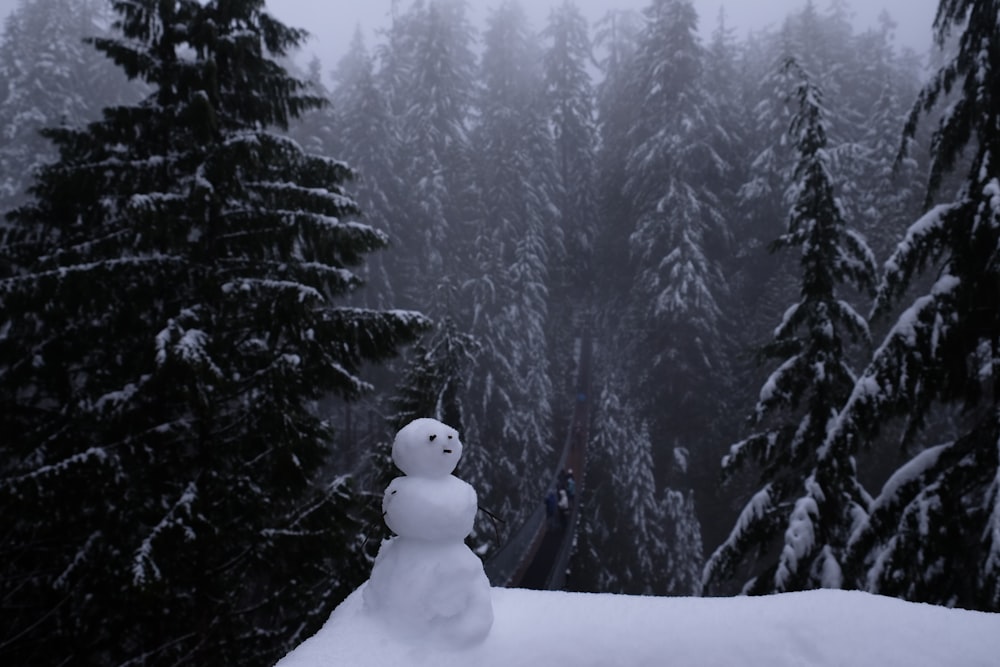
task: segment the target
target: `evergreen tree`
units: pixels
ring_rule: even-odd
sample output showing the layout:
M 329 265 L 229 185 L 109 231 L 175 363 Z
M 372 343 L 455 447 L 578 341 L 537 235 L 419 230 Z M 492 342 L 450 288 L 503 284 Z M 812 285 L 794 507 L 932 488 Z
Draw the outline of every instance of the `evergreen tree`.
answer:
M 594 95 L 588 70 L 591 53 L 587 24 L 579 10 L 570 0 L 566 0 L 562 5 L 552 11 L 544 35 L 551 42 L 544 55 L 544 79 L 554 137 L 555 159 L 555 202 L 558 208 L 564 251 L 556 259 L 560 268 L 560 283 L 586 289 L 591 278 L 592 267 L 588 259 L 592 253 L 597 213 L 595 190 L 597 137 L 594 116 Z
M 891 416 L 906 417 L 903 445 L 911 443 L 934 402 L 965 406 L 967 424 L 955 439 L 918 453 L 885 484 L 871 511 L 852 536 L 848 551 L 848 571 L 854 583 L 872 591 L 918 601 L 1000 611 L 1000 467 L 997 444 L 1000 433 L 1000 393 L 997 380 L 1000 368 L 1000 264 L 996 261 L 1000 247 L 1000 134 L 996 132 L 1000 118 L 997 64 L 1000 60 L 1000 19 L 995 1 L 957 0 L 940 3 L 934 24 L 936 41 L 943 47 L 954 29 L 960 29 L 957 49 L 923 88 L 906 124 L 905 136 L 913 137 L 919 119 L 945 98 L 950 103 L 934 131 L 927 196 L 928 212 L 912 225 L 886 264 L 875 311 L 884 314 L 926 268 L 936 269 L 934 284 L 899 316 L 857 384 L 824 447 L 854 447 L 872 441 L 882 423 Z M 933 205 L 947 174 L 963 161 L 964 150 L 972 156 L 957 193 L 944 192 L 945 202 Z
M 393 267 L 393 278 L 404 304 L 438 316 L 455 315 L 454 291 L 462 279 L 460 258 L 469 257 L 470 232 L 467 228 L 474 203 L 469 201 L 472 169 L 469 152 L 468 123 L 473 102 L 476 59 L 472 46 L 474 35 L 466 17 L 466 5 L 460 0 L 432 0 L 415 3 L 409 12 L 397 18 L 396 41 L 388 46 L 394 51 L 384 55 L 383 84 L 395 115 L 400 143 L 393 168 L 407 186 L 393 208 L 396 241 L 387 258 Z
M 316 400 L 328 393 L 355 397 L 368 386 L 358 373 L 361 364 L 390 357 L 426 324 L 421 316 L 403 311 L 382 312 L 334 306 L 334 300 L 359 286 L 352 268 L 385 242 L 384 234 L 355 220 L 357 207 L 343 187 L 352 172 L 337 160 L 305 153 L 297 143 L 269 129 L 323 103 L 275 62 L 305 36 L 270 17 L 260 0 L 226 1 L 114 1 L 116 36 L 93 40 L 127 74 L 154 87 L 142 103 L 105 109 L 102 120 L 44 132 L 59 147 L 59 161 L 42 168 L 32 190 L 33 200 L 11 214 L 12 232 L 0 251 L 13 274 L 0 282 L 0 426 L 6 434 L 0 464 L 2 634 L 0 656 L 8 664 L 269 664 L 318 628 L 341 597 L 364 576 L 349 487 L 318 476 L 333 427 L 316 412 Z
M 588 448 L 591 453 L 588 475 L 588 494 L 582 501 L 582 548 L 578 553 L 574 575 L 579 588 L 596 592 L 643 594 L 660 593 L 661 559 L 667 548 L 663 540 L 663 518 L 653 475 L 652 447 L 647 426 L 639 422 L 633 409 L 622 400 L 622 380 L 614 376 L 601 393 L 595 414 L 595 426 Z
M 399 386 L 397 396 L 390 402 L 395 411 L 388 421 L 393 430 L 398 430 L 414 419 L 422 417 L 431 417 L 450 425 L 461 433 L 464 429 L 466 407 L 464 397 L 469 389 L 466 385 L 468 373 L 479 351 L 479 345 L 470 335 L 459 332 L 454 322 L 446 318 L 428 342 L 415 345 L 403 379 Z
M 701 524 L 695 512 L 694 494 L 690 490 L 686 493 L 666 487 L 660 500 L 662 517 L 664 521 L 663 532 L 666 549 L 661 566 L 664 580 L 660 587 L 666 595 L 690 596 L 701 594 L 701 574 L 704 558 Z
M 608 318 L 616 322 L 620 321 L 622 304 L 621 294 L 630 289 L 632 276 L 628 241 L 635 217 L 633 201 L 624 193 L 627 174 L 628 135 L 639 106 L 633 102 L 630 86 L 630 74 L 643 18 L 635 11 L 611 10 L 597 25 L 594 40 L 594 46 L 606 55 L 598 64 L 602 77 L 595 90 L 599 146 L 597 152 L 599 204 L 599 213 L 594 262 L 596 271 L 603 276 L 596 286 L 602 307 L 616 312 Z
M 588 448 L 591 453 L 588 463 L 588 493 L 581 500 L 581 532 L 572 577 L 577 590 L 634 594 L 693 595 L 699 591 L 702 548 L 700 524 L 695 514 L 693 494 L 665 488 L 661 497 L 654 477 L 653 446 L 648 427 L 638 418 L 636 410 L 625 401 L 624 380 L 615 372 L 602 392 L 594 414 L 595 427 Z
M 756 558 L 761 561 L 744 590 L 759 593 L 841 586 L 841 556 L 855 517 L 867 509 L 868 497 L 858 481 L 853 460 L 845 448 L 823 446 L 828 426 L 848 397 L 855 380 L 845 342 L 869 339 L 867 323 L 837 292 L 841 283 L 871 289 L 875 277 L 874 259 L 864 240 L 848 227 L 831 175 L 826 114 L 819 89 L 792 59 L 784 67 L 799 79 L 794 91 L 798 109 L 787 131 L 798 152 L 787 232 L 775 241 L 774 249 L 800 247 L 800 300 L 787 310 L 763 356 L 782 361 L 763 386 L 750 424 L 763 428 L 733 446 L 722 467 L 729 473 L 753 459 L 761 466 L 763 487 L 747 504 L 730 536 L 714 553 L 705 569 L 705 584 L 733 577 L 739 563 L 759 550 Z
M 400 210 L 406 190 L 406 182 L 396 167 L 400 149 L 400 139 L 397 119 L 393 117 L 387 96 L 380 86 L 374 58 L 367 52 L 361 32 L 357 29 L 345 54 L 338 64 L 334 74 L 335 85 L 332 97 L 338 101 L 332 113 L 334 131 L 330 139 L 331 154 L 343 157 L 359 174 L 356 187 L 356 197 L 370 224 L 389 233 L 394 244 L 398 243 L 397 235 L 406 219 Z M 398 276 L 393 270 L 394 257 L 387 251 L 378 255 L 369 265 L 366 295 L 380 305 L 392 304 Z M 400 247 L 392 254 L 402 254 L 408 249 Z
M 591 305 L 594 287 L 594 245 L 598 218 L 596 153 L 597 135 L 594 113 L 594 93 L 588 67 L 592 55 L 587 23 L 577 7 L 568 0 L 550 13 L 548 25 L 543 34 L 548 43 L 543 60 L 547 105 L 553 133 L 554 157 L 553 202 L 557 208 L 557 228 L 549 236 L 549 356 L 557 399 L 554 405 L 555 417 L 570 415 L 576 397 L 573 354 L 576 331 L 573 319 Z
M 503 2 L 490 16 L 484 38 L 481 76 L 483 85 L 479 106 L 479 124 L 473 139 L 476 177 L 481 189 L 473 256 L 469 264 L 478 272 L 466 287 L 476 310 L 467 314 L 470 329 L 484 345 L 471 384 L 483 390 L 470 427 L 493 458 L 488 466 L 500 497 L 486 503 L 514 523 L 524 507 L 514 499 L 540 496 L 543 490 L 537 475 L 526 472 L 543 470 L 551 450 L 552 385 L 549 372 L 547 342 L 550 235 L 552 224 L 552 146 L 544 107 L 540 51 L 521 7 L 515 2 Z
M 632 200 L 635 216 L 629 242 L 634 273 L 629 302 L 638 330 L 628 343 L 631 347 L 631 364 L 645 399 L 653 438 L 665 447 L 686 447 L 697 457 L 705 457 L 720 406 L 712 397 L 714 380 L 725 377 L 720 324 L 727 289 L 719 261 L 729 237 L 717 192 L 712 186 L 727 166 L 715 149 L 715 121 L 713 109 L 703 87 L 703 50 L 697 35 L 697 16 L 690 0 L 655 0 L 645 9 L 646 25 L 639 38 L 633 66 L 632 102 L 639 110 L 627 137 L 629 148 L 625 194 Z
M 340 154 L 335 148 L 337 131 L 336 124 L 330 105 L 324 105 L 319 108 L 304 110 L 300 116 L 290 120 L 288 135 L 297 141 L 306 152 L 322 155 Z M 304 71 L 290 58 L 285 57 L 280 63 L 291 75 L 301 79 L 307 83 L 310 94 L 326 99 L 330 98 L 330 92 L 323 82 L 322 62 L 314 56 L 310 61 Z
M 95 36 L 103 10 L 101 5 L 91 0 L 23 0 L 6 18 L 0 42 L 0 192 L 0 212 L 8 211 L 26 200 L 26 192 L 36 169 L 57 158 L 53 145 L 38 134 L 42 128 L 63 123 L 78 123 L 98 118 L 101 107 L 122 101 L 126 93 L 125 77 L 84 42 L 84 38 Z
M 901 100 L 916 97 L 918 77 L 897 54 L 892 42 L 894 26 L 891 17 L 884 13 L 880 16 L 878 27 L 852 37 L 850 42 L 854 47 L 847 63 L 851 63 L 840 77 L 845 94 L 840 104 L 848 135 L 834 153 L 841 174 L 843 196 L 853 204 L 851 214 L 879 257 L 886 257 L 911 220 L 920 212 L 921 198 L 915 186 L 917 162 L 911 158 L 895 166 L 899 134 L 905 121 L 906 110 Z

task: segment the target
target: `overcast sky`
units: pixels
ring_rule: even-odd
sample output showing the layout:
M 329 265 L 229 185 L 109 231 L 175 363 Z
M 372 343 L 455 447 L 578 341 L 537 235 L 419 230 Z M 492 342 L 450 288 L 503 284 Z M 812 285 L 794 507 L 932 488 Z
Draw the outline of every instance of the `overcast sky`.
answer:
M 267 5 L 278 18 L 290 25 L 307 29 L 314 36 L 306 46 L 306 52 L 320 57 L 329 71 L 345 50 L 357 24 L 365 29 L 369 47 L 374 43 L 373 30 L 386 24 L 392 0 L 268 0 Z M 897 43 L 922 52 L 931 44 L 931 27 L 938 0 L 846 0 L 852 8 L 856 25 L 860 30 L 875 25 L 877 17 L 883 9 L 888 10 L 898 24 Z M 801 8 L 807 0 L 693 0 L 699 15 L 701 32 L 707 37 L 715 26 L 720 6 L 726 7 L 727 23 L 737 29 L 740 38 L 749 30 L 756 30 L 779 24 L 789 11 Z M 592 21 L 599 19 L 610 7 L 640 9 L 648 4 L 649 0 L 574 0 Z M 535 28 L 542 28 L 552 6 L 561 4 L 562 0 L 520 0 Z M 472 19 L 477 28 L 481 28 L 488 8 L 495 6 L 500 0 L 468 0 Z M 17 0 L 0 0 L 0 15 L 4 15 L 17 4 Z M 830 4 L 830 0 L 814 0 L 814 4 L 823 12 Z M 406 6 L 410 0 L 399 0 L 401 6 Z
M 369 48 L 374 44 L 373 30 L 387 24 L 391 0 L 330 0 L 322 4 L 313 0 L 268 0 L 268 6 L 278 18 L 290 25 L 307 29 L 313 36 L 305 50 L 320 57 L 329 71 L 343 53 L 357 24 L 365 29 Z M 878 16 L 883 9 L 888 10 L 898 24 L 897 43 L 922 52 L 931 44 L 931 27 L 938 0 L 847 0 L 859 30 L 876 25 Z M 778 25 L 788 12 L 803 7 L 807 0 L 694 0 L 702 33 L 707 37 L 715 27 L 720 7 L 724 5 L 728 24 L 735 28 L 741 38 L 748 31 Z M 591 21 L 599 19 L 611 7 L 640 9 L 649 4 L 649 0 L 574 0 Z M 551 7 L 561 4 L 562 0 L 520 0 L 535 28 L 543 28 Z M 481 29 L 488 8 L 496 6 L 500 0 L 468 0 L 474 25 Z M 813 0 L 819 11 L 825 11 L 831 0 Z M 329 18 L 323 18 L 321 7 L 328 7 Z M 406 6 L 409 0 L 399 0 L 401 6 Z

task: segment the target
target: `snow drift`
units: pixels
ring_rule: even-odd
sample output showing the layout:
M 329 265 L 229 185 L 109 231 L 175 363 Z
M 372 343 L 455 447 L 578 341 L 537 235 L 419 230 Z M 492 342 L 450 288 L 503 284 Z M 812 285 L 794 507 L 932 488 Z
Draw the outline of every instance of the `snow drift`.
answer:
M 823 590 L 758 597 L 712 598 L 671 598 L 533 591 L 491 588 L 495 621 L 484 642 L 468 648 L 453 648 L 433 640 L 400 641 L 387 633 L 382 620 L 364 609 L 362 599 L 365 583 L 336 609 L 322 629 L 279 662 L 278 667 L 378 666 L 489 667 L 646 667 L 670 665 L 701 667 L 765 666 L 770 667 L 996 667 L 1000 662 L 1000 615 L 919 604 L 853 591 Z

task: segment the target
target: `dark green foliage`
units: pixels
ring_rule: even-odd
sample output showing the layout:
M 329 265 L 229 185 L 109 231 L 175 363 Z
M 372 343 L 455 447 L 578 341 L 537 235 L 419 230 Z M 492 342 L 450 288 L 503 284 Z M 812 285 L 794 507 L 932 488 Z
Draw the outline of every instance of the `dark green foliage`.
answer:
M 368 388 L 357 372 L 363 364 L 388 358 L 427 324 L 419 314 L 336 307 L 333 300 L 359 287 L 352 269 L 387 241 L 383 233 L 355 221 L 358 209 L 343 188 L 352 172 L 336 160 L 305 153 L 298 144 L 267 129 L 324 103 L 274 62 L 304 36 L 276 22 L 255 2 L 114 2 L 119 37 L 94 40 L 126 72 L 155 88 L 140 105 L 107 108 L 100 122 L 46 131 L 59 150 L 59 161 L 41 170 L 29 203 L 11 214 L 12 234 L 1 252 L 15 273 L 0 283 L 0 429 L 7 433 L 0 460 L 0 509 L 5 527 L 2 538 L 3 662 L 13 664 L 56 664 L 68 659 L 87 664 L 269 664 L 319 626 L 337 601 L 365 575 L 349 484 L 319 478 L 333 426 L 316 413 L 316 401 L 329 392 L 352 398 Z
M 553 155 L 552 201 L 557 210 L 556 219 L 548 235 L 548 316 L 546 325 L 549 365 L 553 388 L 553 431 L 558 439 L 567 426 L 576 398 L 574 343 L 579 334 L 578 325 L 586 320 L 580 314 L 583 309 L 592 307 L 598 283 L 594 275 L 594 261 L 599 215 L 597 185 L 597 135 L 594 91 L 589 70 L 592 57 L 592 47 L 586 19 L 577 7 L 568 0 L 550 12 L 547 24 L 541 36 L 545 41 L 543 60 L 543 77 L 545 105 L 552 129 Z
M 911 227 L 888 262 L 878 295 L 877 312 L 885 314 L 921 274 L 932 268 L 936 275 L 932 287 L 901 314 L 863 374 L 830 439 L 832 443 L 853 448 L 872 440 L 889 417 L 905 417 L 904 445 L 912 442 L 936 401 L 965 407 L 964 427 L 953 442 L 920 454 L 884 486 L 870 518 L 858 526 L 849 555 L 855 580 L 875 591 L 906 595 L 931 602 L 1000 611 L 1000 468 L 997 457 L 1000 396 L 997 377 L 1000 363 L 1000 263 L 1000 162 L 1000 96 L 997 91 L 1000 33 L 996 1 L 950 0 L 940 3 L 935 23 L 936 40 L 943 46 L 956 26 L 963 26 L 955 52 L 922 89 L 904 131 L 909 138 L 916 133 L 918 119 L 947 98 L 949 105 L 934 129 L 927 197 L 928 207 L 940 195 L 948 202 L 935 205 Z M 941 192 L 945 177 L 961 163 L 968 166 L 957 192 Z
M 392 263 L 396 292 L 407 307 L 418 307 L 436 317 L 457 316 L 464 303 L 454 302 L 454 293 L 473 265 L 460 265 L 469 260 L 467 224 L 475 214 L 468 132 L 475 88 L 474 35 L 466 17 L 467 7 L 461 0 L 432 0 L 416 3 L 395 20 L 384 64 L 378 78 L 393 115 L 392 132 L 373 147 L 354 140 L 352 150 L 361 159 L 375 147 L 382 153 L 371 160 L 377 183 L 392 199 L 389 208 L 395 241 L 385 260 Z M 367 101 L 372 114 L 363 120 L 375 124 L 385 121 L 370 90 Z M 406 184 L 392 191 L 394 177 Z
M 847 342 L 868 339 L 867 323 L 837 293 L 843 284 L 871 290 L 875 278 L 874 260 L 863 239 L 848 227 L 834 189 L 828 151 L 828 124 L 820 90 L 792 59 L 782 69 L 790 77 L 796 109 L 787 133 L 797 152 L 787 232 L 776 240 L 772 248 L 800 248 L 800 301 L 787 310 L 763 356 L 781 361 L 763 387 L 750 425 L 761 429 L 734 445 L 722 465 L 728 473 L 753 460 L 761 467 L 764 488 L 753 496 L 728 539 L 714 553 L 705 570 L 706 584 L 733 578 L 742 560 L 761 560 L 746 588 L 749 592 L 762 593 L 841 585 L 839 559 L 857 512 L 866 509 L 867 497 L 856 478 L 853 460 L 837 449 L 824 446 L 828 426 L 851 391 L 855 377 L 849 363 Z
M 486 506 L 513 525 L 527 515 L 530 507 L 518 499 L 543 497 L 545 480 L 536 473 L 554 464 L 552 434 L 552 383 L 546 334 L 549 320 L 550 259 L 554 250 L 553 157 L 551 135 L 543 95 L 542 52 L 531 31 L 522 7 L 512 0 L 505 0 L 488 16 L 479 75 L 483 83 L 478 100 L 479 122 L 470 139 L 473 172 L 478 189 L 473 242 L 467 259 L 471 274 L 462 295 L 476 307 L 464 310 L 462 322 L 483 345 L 469 383 L 482 393 L 470 404 L 468 427 L 480 441 L 479 457 L 469 461 L 489 483 L 488 492 L 481 495 Z
M 37 168 L 56 157 L 54 147 L 38 133 L 41 128 L 67 123 L 74 124 L 98 118 L 102 107 L 126 98 L 133 99 L 137 91 L 129 88 L 122 73 L 84 42 L 84 38 L 96 36 L 106 14 L 104 3 L 99 0 L 27 0 L 20 3 L 6 18 L 0 42 L 0 192 L 0 214 L 26 201 L 26 191 Z
M 459 332 L 454 322 L 447 318 L 427 342 L 415 345 L 409 356 L 410 360 L 403 379 L 399 384 L 397 396 L 390 402 L 395 411 L 388 421 L 393 431 L 397 431 L 414 419 L 425 417 L 431 417 L 449 425 L 463 434 L 465 419 L 466 376 L 479 351 L 479 345 L 470 335 Z
M 407 191 L 404 178 L 396 168 L 399 145 L 398 128 L 391 114 L 387 96 L 377 83 L 374 60 L 365 48 L 361 33 L 357 32 L 351 42 L 348 53 L 342 58 L 334 72 L 336 106 L 320 118 L 329 123 L 329 141 L 324 144 L 327 150 L 347 161 L 361 175 L 356 184 L 356 196 L 370 224 L 391 234 L 394 240 L 386 251 L 373 258 L 367 267 L 366 289 L 362 295 L 368 302 L 383 305 L 393 302 L 394 290 L 400 283 L 394 280 L 389 270 L 404 252 L 396 235 L 398 225 L 406 226 L 405 219 L 398 207 Z
M 626 299 L 631 316 L 646 324 L 622 343 L 633 348 L 629 362 L 647 402 L 651 435 L 665 446 L 684 446 L 701 458 L 714 421 L 716 405 L 707 399 L 727 372 L 721 351 L 722 341 L 720 328 L 727 290 L 720 263 L 730 235 L 716 189 L 708 186 L 729 168 L 715 150 L 715 105 L 705 89 L 705 52 L 697 35 L 697 14 L 688 0 L 657 0 L 644 10 L 646 25 L 637 38 L 635 51 L 627 72 L 629 96 L 617 102 L 638 107 L 625 139 L 628 147 L 625 165 L 624 193 L 631 202 L 628 235 L 632 281 Z M 670 405 L 678 409 L 665 411 L 653 405 Z
M 897 471 L 872 506 L 870 516 L 851 537 L 844 570 L 864 578 L 859 583 L 869 590 L 914 601 L 996 611 L 998 607 L 997 553 L 994 547 L 998 537 L 992 528 L 983 533 L 983 526 L 996 526 L 996 475 L 1000 426 L 994 421 L 982 425 L 957 441 L 926 449 Z
M 544 82 L 553 132 L 555 155 L 555 201 L 559 211 L 559 235 L 553 235 L 557 242 L 552 245 L 560 250 L 552 259 L 554 284 L 560 289 L 570 292 L 557 294 L 554 301 L 565 302 L 593 290 L 592 260 L 598 212 L 595 191 L 597 138 L 594 107 L 594 95 L 588 67 L 592 52 L 586 20 L 577 7 L 567 0 L 550 14 L 548 26 L 543 34 L 549 42 L 544 58 Z

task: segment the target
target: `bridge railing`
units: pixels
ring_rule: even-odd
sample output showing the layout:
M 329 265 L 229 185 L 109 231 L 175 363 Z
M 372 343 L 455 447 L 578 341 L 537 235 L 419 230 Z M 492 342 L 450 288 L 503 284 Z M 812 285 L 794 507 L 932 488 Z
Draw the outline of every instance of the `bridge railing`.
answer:
M 510 585 L 527 557 L 533 552 L 536 541 L 544 526 L 546 516 L 544 504 L 539 504 L 518 530 L 514 532 L 505 544 L 483 564 L 488 578 L 492 585 L 498 587 L 505 587 Z

